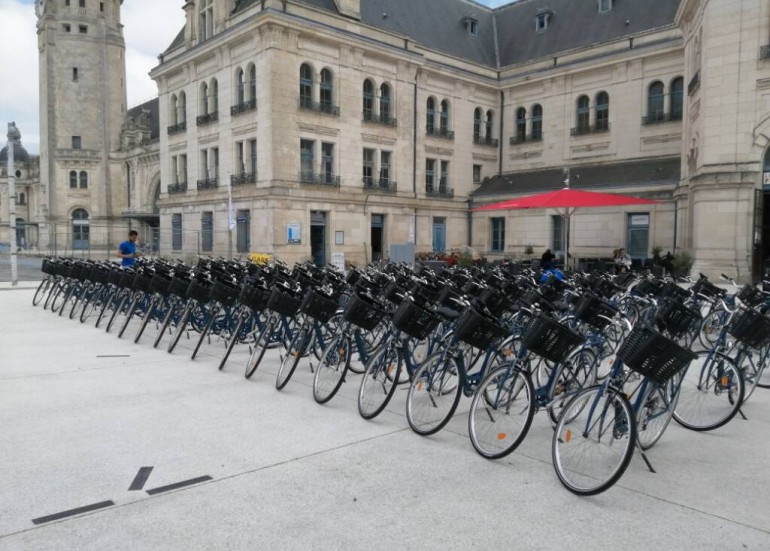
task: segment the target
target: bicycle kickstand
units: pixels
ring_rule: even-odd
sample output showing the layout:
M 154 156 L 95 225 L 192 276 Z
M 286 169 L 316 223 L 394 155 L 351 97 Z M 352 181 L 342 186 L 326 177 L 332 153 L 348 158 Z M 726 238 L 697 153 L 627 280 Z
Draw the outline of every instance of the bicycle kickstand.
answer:
M 649 471 L 654 474 L 657 474 L 656 470 L 655 470 L 647 456 L 640 446 L 638 442 L 636 442 L 636 446 Z
M 747 416 L 743 413 L 742 408 L 739 408 L 738 412 L 740 416 L 741 416 L 743 420 L 748 420 Z

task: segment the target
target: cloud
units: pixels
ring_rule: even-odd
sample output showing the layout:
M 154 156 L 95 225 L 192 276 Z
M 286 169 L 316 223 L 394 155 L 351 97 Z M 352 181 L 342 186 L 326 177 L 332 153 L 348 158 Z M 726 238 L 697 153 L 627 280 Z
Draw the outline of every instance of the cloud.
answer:
M 0 0 L 0 34 L 3 38 L 3 45 L 0 49 L 0 137 L 0 143 L 5 143 L 6 122 L 15 121 L 21 132 L 24 145 L 32 153 L 39 153 L 39 103 L 38 52 L 34 0 Z M 123 4 L 122 13 L 126 43 L 126 64 L 128 105 L 132 106 L 155 97 L 157 93 L 157 86 L 148 76 L 149 71 L 158 64 L 157 56 L 167 48 L 184 24 L 184 13 L 179 2 L 171 0 L 132 0 Z

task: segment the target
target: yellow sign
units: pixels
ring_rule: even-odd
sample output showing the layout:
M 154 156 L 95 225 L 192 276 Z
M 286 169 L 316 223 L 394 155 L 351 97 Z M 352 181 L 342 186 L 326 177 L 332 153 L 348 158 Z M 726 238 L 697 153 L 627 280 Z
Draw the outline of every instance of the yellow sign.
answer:
M 258 253 L 250 253 L 249 260 L 255 264 L 264 265 L 268 264 L 272 258 L 272 254 Z

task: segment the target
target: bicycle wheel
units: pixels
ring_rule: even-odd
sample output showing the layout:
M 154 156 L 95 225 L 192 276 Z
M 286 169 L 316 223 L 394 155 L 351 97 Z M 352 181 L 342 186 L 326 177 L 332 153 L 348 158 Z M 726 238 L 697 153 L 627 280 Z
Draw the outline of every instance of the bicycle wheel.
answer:
M 314 376 L 313 395 L 316 402 L 320 404 L 325 404 L 335 396 L 344 381 L 351 362 L 351 341 L 349 337 L 344 335 L 339 335 L 328 344 L 322 355 Z
M 101 307 L 95 323 L 95 328 L 98 328 L 100 324 L 104 318 L 111 304 L 113 304 L 117 298 L 117 291 L 113 290 L 109 292 Z
M 708 350 L 712 348 L 729 318 L 729 313 L 723 310 L 715 310 L 703 318 L 699 327 L 698 338 L 702 346 Z
M 564 410 L 554 432 L 552 443 L 552 460 L 558 478 L 569 491 L 582 496 L 596 495 L 607 490 L 623 475 L 629 464 L 633 453 L 636 436 L 636 427 L 631 408 L 625 397 L 613 390 L 602 387 L 591 387 L 581 391 Z
M 221 307 L 217 302 L 210 309 L 208 313 L 208 319 L 202 329 L 198 340 L 191 356 L 191 360 L 195 359 L 200 348 L 207 336 L 210 332 L 218 314 L 219 314 Z
M 34 296 L 32 302 L 33 306 L 37 306 L 42 301 L 44 296 L 51 284 L 51 280 L 50 276 L 44 278 L 41 282 Z
M 398 374 L 402 367 L 402 360 L 400 352 L 393 341 L 384 342 L 373 354 L 368 362 L 359 388 L 358 399 L 358 409 L 361 416 L 365 419 L 372 419 L 380 414 L 388 404 L 394 394 L 396 386 L 393 381 L 398 379 Z
M 130 297 L 127 293 L 126 295 L 121 296 L 119 301 L 117 301 L 116 305 L 111 315 L 106 327 L 106 331 L 108 334 L 111 330 L 118 316 L 121 312 L 125 304 L 129 301 Z
M 731 420 L 741 407 L 744 396 L 744 382 L 739 369 L 731 359 L 723 354 L 701 351 L 682 375 L 683 379 L 681 384 L 678 403 L 674 412 L 674 419 L 684 427 L 697 431 L 708 431 L 721 427 Z
M 354 356 L 350 363 L 350 371 L 356 374 L 363 374 L 366 370 L 366 361 L 361 358 L 370 358 L 372 354 L 379 346 L 383 340 L 385 333 L 385 326 L 381 322 L 374 330 L 370 332 L 357 328 L 353 328 L 359 335 L 359 339 L 354 339 L 356 343 L 360 340 L 365 349 L 362 351 L 358 349 L 358 345 L 356 345 Z
M 177 323 L 168 345 L 167 349 L 168 353 L 172 353 L 179 341 L 182 335 L 187 329 L 188 322 L 193 306 L 192 302 L 188 302 L 185 306 L 184 310 Z
M 49 289 L 45 299 L 44 306 L 44 310 L 48 309 L 49 305 L 52 301 L 53 298 L 61 285 L 61 280 L 55 279 Z
M 230 336 L 225 352 L 218 367 L 219 371 L 222 371 L 235 345 L 239 340 L 241 331 L 249 316 L 245 310 L 239 313 L 238 321 L 233 331 Z
M 664 384 L 660 385 L 649 381 L 644 385 L 644 394 L 640 401 L 641 406 L 637 412 L 637 440 L 641 450 L 647 450 L 656 444 L 662 436 L 670 422 L 674 412 L 679 395 L 679 376 L 675 376 Z
M 499 367 L 488 373 L 479 386 L 472 400 L 468 420 L 469 436 L 474 449 L 485 458 L 496 459 L 508 455 L 518 447 L 528 432 L 531 425 L 535 410 L 534 387 L 528 375 L 508 364 Z
M 73 293 L 70 294 L 71 305 L 69 313 L 69 320 L 75 319 L 79 306 L 83 307 L 82 306 L 83 300 L 81 299 L 89 293 L 90 289 L 80 286 L 78 288 L 80 292 L 76 295 Z
M 551 385 L 548 391 L 548 401 L 547 412 L 553 425 L 557 423 L 563 409 L 580 390 L 595 385 L 597 380 L 597 367 L 598 363 L 595 352 L 589 348 L 580 348 L 571 353 L 567 359 L 556 366 Z
M 283 357 L 276 377 L 276 381 L 275 385 L 277 390 L 282 390 L 290 380 L 301 358 L 306 354 L 311 338 L 311 333 L 304 324 L 294 335 Z
M 176 312 L 177 308 L 182 304 L 172 297 L 169 297 L 168 302 L 168 310 L 164 318 L 157 336 L 153 344 L 153 348 L 157 348 L 170 324 L 173 317 Z
M 126 312 L 126 316 L 118 334 L 118 338 L 122 338 L 122 337 L 135 313 L 140 299 L 139 293 L 136 293 L 130 303 Z
M 58 288 L 51 302 L 51 312 L 55 314 L 60 311 L 63 306 L 65 297 L 66 297 L 70 290 L 70 285 L 65 285 L 61 284 Z
M 100 306 L 103 299 L 104 291 L 103 287 L 98 287 L 86 298 L 81 309 L 79 318 L 81 323 L 85 323 L 99 306 Z
M 140 326 L 135 337 L 134 342 L 135 344 L 139 342 L 149 322 L 154 316 L 156 307 L 158 303 L 158 296 L 156 295 L 152 297 L 152 298 L 145 312 Z
M 407 419 L 412 430 L 418 434 L 424 436 L 432 435 L 439 431 L 448 423 L 455 411 L 459 402 L 465 374 L 461 364 L 454 357 L 443 352 L 438 352 L 425 359 L 413 377 L 408 393 L 406 407 Z
M 245 378 L 250 379 L 257 369 L 267 349 L 271 343 L 276 322 L 274 317 L 270 317 L 257 338 L 253 349 L 248 361 L 247 362 L 245 372 Z

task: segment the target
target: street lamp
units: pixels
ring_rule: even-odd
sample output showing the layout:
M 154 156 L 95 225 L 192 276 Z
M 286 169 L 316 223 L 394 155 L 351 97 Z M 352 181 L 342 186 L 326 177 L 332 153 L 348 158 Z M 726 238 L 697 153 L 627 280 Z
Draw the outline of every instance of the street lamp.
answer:
M 7 156 L 8 169 L 9 219 L 10 243 L 11 267 L 11 282 L 12 286 L 17 286 L 18 282 L 17 261 L 16 222 L 15 173 L 14 161 L 15 145 L 20 143 L 21 135 L 14 122 L 8 123 L 7 145 L 8 157 Z

